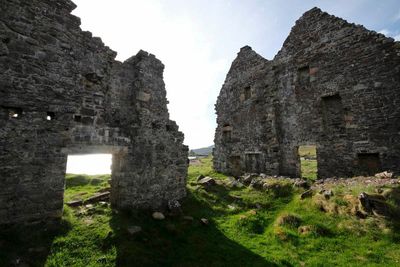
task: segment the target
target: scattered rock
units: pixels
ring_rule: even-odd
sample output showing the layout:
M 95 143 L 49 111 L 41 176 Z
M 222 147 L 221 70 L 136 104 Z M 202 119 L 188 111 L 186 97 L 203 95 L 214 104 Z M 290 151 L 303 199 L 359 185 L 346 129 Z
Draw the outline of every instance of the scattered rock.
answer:
M 250 185 L 253 179 L 259 176 L 256 174 L 247 174 L 241 177 L 241 179 L 242 183 L 246 185 Z
M 361 206 L 364 211 L 368 213 L 372 213 L 376 215 L 387 216 L 389 215 L 390 211 L 389 207 L 384 196 L 376 194 L 372 195 L 370 195 L 364 192 L 362 192 L 359 196 L 359 201 Z
M 263 189 L 264 181 L 260 178 L 256 177 L 258 178 L 253 178 L 250 184 L 250 187 L 256 189 L 261 190 L 259 189 Z
M 244 185 L 238 180 L 233 177 L 228 177 L 228 181 L 229 180 L 227 183 L 228 187 L 235 188 L 242 188 Z
M 365 219 L 368 215 L 367 213 L 359 210 L 357 210 L 356 212 L 355 210 L 355 214 L 358 218 L 362 219 Z
M 206 187 L 212 186 L 216 184 L 215 180 L 213 178 L 206 176 L 208 177 L 205 177 L 198 181 L 198 185 L 199 184 Z
M 95 207 L 91 204 L 87 204 L 86 206 L 85 204 L 85 208 L 89 209 L 93 209 Z
M 104 207 L 108 206 L 108 203 L 104 201 L 100 201 L 99 204 L 100 205 Z
M 302 179 L 298 180 L 294 183 L 295 188 L 296 187 L 302 188 L 306 189 L 309 189 L 310 187 L 309 183 L 305 180 Z
M 300 195 L 300 198 L 303 199 L 308 198 L 313 196 L 313 190 L 308 190 L 306 191 Z
M 152 215 L 153 219 L 158 220 L 164 220 L 165 218 L 164 214 L 160 212 L 154 212 Z
M 73 200 L 66 203 L 67 205 L 71 207 L 75 207 L 83 205 L 83 200 L 81 199 L 77 200 Z
M 329 199 L 333 196 L 333 191 L 331 190 L 324 190 L 323 195 L 325 198 L 326 199 L 328 200 Z
M 205 218 L 201 218 L 200 221 L 203 225 L 209 225 L 209 220 Z
M 228 207 L 227 205 L 228 209 L 232 210 L 236 210 L 236 207 L 232 205 L 228 205 Z
M 133 235 L 142 231 L 142 228 L 140 226 L 136 226 L 137 225 L 133 226 L 129 226 L 127 229 L 128 233 L 132 235 Z
M 379 173 L 375 174 L 375 177 L 383 179 L 391 179 L 393 177 L 393 173 L 391 172 L 386 171 Z
M 108 191 L 100 193 L 99 193 L 91 197 L 84 201 L 85 205 L 87 203 L 96 203 L 96 202 L 109 200 L 110 194 L 110 192 Z
M 181 205 L 178 200 L 171 200 L 169 201 L 168 202 L 168 209 L 170 210 L 171 214 L 171 215 L 176 216 L 181 215 L 182 213 Z

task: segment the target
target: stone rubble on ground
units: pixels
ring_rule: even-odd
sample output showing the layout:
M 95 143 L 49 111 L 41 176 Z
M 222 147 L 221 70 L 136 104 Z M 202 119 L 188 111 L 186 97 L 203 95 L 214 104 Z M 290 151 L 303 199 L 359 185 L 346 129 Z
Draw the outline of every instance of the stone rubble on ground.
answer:
M 164 220 L 165 218 L 164 214 L 160 212 L 153 212 L 152 217 L 154 218 L 152 219 L 159 220 Z

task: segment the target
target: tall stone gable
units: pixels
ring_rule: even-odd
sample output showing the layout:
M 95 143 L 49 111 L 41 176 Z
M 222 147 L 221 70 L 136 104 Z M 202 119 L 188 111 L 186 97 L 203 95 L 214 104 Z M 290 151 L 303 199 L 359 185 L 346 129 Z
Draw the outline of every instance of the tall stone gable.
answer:
M 80 19 L 69 13 L 76 7 L 70 0 L 0 0 L 0 224 L 58 217 L 62 215 L 67 154 L 113 153 L 111 189 L 111 204 L 117 208 L 157 208 L 171 201 L 185 197 L 185 182 L 187 174 L 187 147 L 183 145 L 183 135 L 174 121 L 169 120 L 165 87 L 163 80 L 163 64 L 151 54 L 141 51 L 123 63 L 113 60 L 117 54 L 104 45 L 101 40 L 80 29 Z
M 297 148 L 302 145 L 317 145 L 318 177 L 349 176 L 372 173 L 382 170 L 390 170 L 400 174 L 400 43 L 375 32 L 370 31 L 359 25 L 352 24 L 314 8 L 303 15 L 296 23 L 281 49 L 272 61 L 267 61 L 249 47 L 242 48 L 233 62 L 217 101 L 216 108 L 218 124 L 215 135 L 214 166 L 217 171 L 238 175 L 247 172 L 259 172 L 276 175 L 300 176 L 300 162 Z

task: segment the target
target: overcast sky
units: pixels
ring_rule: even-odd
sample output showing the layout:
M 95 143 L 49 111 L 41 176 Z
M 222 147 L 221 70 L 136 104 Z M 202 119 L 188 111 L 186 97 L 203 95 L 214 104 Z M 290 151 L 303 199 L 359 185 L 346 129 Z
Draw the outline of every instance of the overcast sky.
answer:
M 117 59 L 122 61 L 135 54 L 141 49 L 156 55 L 165 65 L 164 75 L 171 119 L 175 120 L 185 135 L 185 142 L 191 149 L 212 145 L 216 121 L 214 105 L 231 63 L 242 46 L 249 45 L 266 59 L 272 59 L 279 50 L 295 22 L 304 12 L 316 6 L 327 12 L 395 38 L 400 39 L 400 0 L 337 0 L 333 1 L 325 0 L 316 1 L 294 0 L 219 0 L 209 1 L 199 0 L 193 1 L 185 0 L 73 0 L 78 6 L 73 13 L 82 19 L 82 28 L 102 38 L 103 42 L 118 53 Z

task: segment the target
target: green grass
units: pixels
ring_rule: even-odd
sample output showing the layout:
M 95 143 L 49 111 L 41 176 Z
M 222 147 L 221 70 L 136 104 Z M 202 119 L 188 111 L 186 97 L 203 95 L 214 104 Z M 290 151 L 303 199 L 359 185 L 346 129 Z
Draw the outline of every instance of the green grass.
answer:
M 302 178 L 304 178 L 312 180 L 316 180 L 317 178 L 317 169 L 316 150 L 316 146 L 300 146 L 298 150 L 299 155 L 301 158 L 300 162 L 301 164 L 301 172 Z
M 112 212 L 109 206 L 96 205 L 91 209 L 73 208 L 65 207 L 63 219 L 60 226 L 39 225 L 2 231 L 0 237 L 0 266 L 5 266 L 17 258 L 34 266 L 244 266 L 400 266 L 400 228 L 398 224 L 399 219 L 391 220 L 376 217 L 372 217 L 362 220 L 345 212 L 350 209 L 351 202 L 345 200 L 346 195 L 355 193 L 349 189 L 344 188 L 333 189 L 336 195 L 327 203 L 340 211 L 336 213 L 322 212 L 319 207 L 318 198 L 300 200 L 299 195 L 302 191 L 283 185 L 267 192 L 247 188 L 233 189 L 226 186 L 226 176 L 213 171 L 210 157 L 202 160 L 202 165 L 189 167 L 188 187 L 188 195 L 182 203 L 184 214 L 193 217 L 194 221 L 185 220 L 181 217 L 168 217 L 163 221 L 152 220 L 150 212 Z M 96 177 L 71 175 L 67 177 L 66 199 L 89 196 L 101 188 L 108 186 L 107 182 L 108 176 Z M 206 191 L 194 183 L 199 174 L 215 177 L 217 184 Z M 143 228 L 141 232 L 132 236 L 127 231 L 128 226 L 137 225 Z M 205 226 L 200 223 L 200 218 L 207 218 L 211 223 Z M 400 200 L 395 194 L 391 203 L 395 204 Z M 358 187 L 353 190 L 358 191 L 363 189 Z

